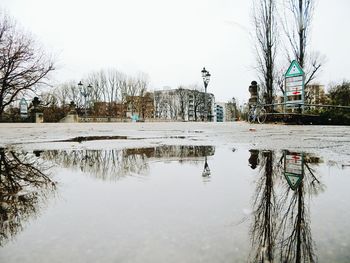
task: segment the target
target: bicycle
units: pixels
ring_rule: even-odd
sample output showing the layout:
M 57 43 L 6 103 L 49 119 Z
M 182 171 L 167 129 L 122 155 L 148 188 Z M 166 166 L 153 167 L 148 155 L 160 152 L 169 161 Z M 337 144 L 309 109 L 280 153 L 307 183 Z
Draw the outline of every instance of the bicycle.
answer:
M 267 112 L 262 105 L 258 104 L 254 105 L 252 105 L 252 107 L 248 112 L 248 114 L 247 119 L 249 123 L 253 123 L 257 121 L 259 124 L 263 124 L 265 121 L 267 117 Z

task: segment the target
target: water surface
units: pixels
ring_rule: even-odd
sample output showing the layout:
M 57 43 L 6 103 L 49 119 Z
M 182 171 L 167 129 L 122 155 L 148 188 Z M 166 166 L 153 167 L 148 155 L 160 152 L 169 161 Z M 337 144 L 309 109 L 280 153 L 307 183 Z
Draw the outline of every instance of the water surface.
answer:
M 322 156 L 303 152 L 261 150 L 257 149 L 204 146 L 182 146 L 165 145 L 155 147 L 114 150 L 89 150 L 14 152 L 4 149 L 0 150 L 1 186 L 0 203 L 0 262 L 254 262 L 262 260 L 280 262 L 350 262 L 349 185 L 349 169 L 325 161 Z

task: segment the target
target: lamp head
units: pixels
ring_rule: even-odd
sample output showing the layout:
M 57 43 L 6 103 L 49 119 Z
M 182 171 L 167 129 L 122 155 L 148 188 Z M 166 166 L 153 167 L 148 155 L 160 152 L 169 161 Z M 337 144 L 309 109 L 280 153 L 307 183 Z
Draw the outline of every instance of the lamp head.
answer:
M 205 68 L 204 66 L 202 72 L 201 70 L 203 80 L 205 78 L 207 73 L 208 73 L 206 69 Z

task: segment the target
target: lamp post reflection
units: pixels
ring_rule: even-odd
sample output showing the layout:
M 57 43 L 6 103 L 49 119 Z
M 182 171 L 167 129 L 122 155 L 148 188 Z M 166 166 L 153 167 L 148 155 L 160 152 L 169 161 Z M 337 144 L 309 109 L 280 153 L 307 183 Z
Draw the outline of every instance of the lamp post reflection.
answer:
M 205 160 L 204 167 L 202 174 L 203 180 L 205 182 L 210 181 L 210 177 L 211 173 L 207 160 L 207 156 L 205 156 Z

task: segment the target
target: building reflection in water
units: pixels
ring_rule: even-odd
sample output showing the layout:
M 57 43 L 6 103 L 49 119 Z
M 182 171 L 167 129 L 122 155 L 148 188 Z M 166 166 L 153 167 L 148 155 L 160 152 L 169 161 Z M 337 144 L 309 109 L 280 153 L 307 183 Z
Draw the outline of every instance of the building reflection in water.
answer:
M 53 162 L 65 167 L 74 167 L 102 179 L 117 179 L 126 175 L 141 174 L 148 170 L 148 161 L 156 160 L 201 163 L 204 157 L 214 155 L 215 151 L 215 147 L 211 146 L 158 146 L 160 147 L 137 148 L 118 150 L 97 150 L 63 151 L 54 150 L 48 151 L 35 151 L 32 153 L 16 152 L 0 148 L 0 246 L 4 246 L 5 242 L 13 237 L 22 230 L 25 222 L 29 219 L 36 216 L 41 208 L 44 206 L 49 196 L 53 194 L 56 189 L 57 185 L 51 178 L 49 173 L 50 167 L 47 161 Z
M 324 190 L 324 186 L 319 179 L 311 165 L 321 162 L 320 159 L 309 154 L 284 151 L 277 153 L 270 151 L 264 151 L 250 150 L 251 155 L 248 161 L 252 169 L 259 167 L 259 174 L 256 183 L 256 188 L 253 200 L 253 205 L 252 222 L 250 228 L 251 242 L 252 246 L 250 258 L 252 262 L 317 262 L 311 231 L 311 226 L 309 210 L 309 203 L 311 198 Z
M 63 150 L 59 151 L 58 150 L 46 151 L 41 155 L 44 159 L 52 161 L 60 166 L 68 168 L 76 168 L 97 178 L 104 180 L 118 180 L 130 175 L 145 175 L 149 170 L 149 162 L 156 161 L 176 161 L 182 163 L 186 162 L 199 164 L 203 161 L 203 157 L 215 155 L 215 146 L 179 146 L 163 145 L 163 146 L 140 148 L 133 148 L 118 150 L 77 150 L 67 151 Z
M 40 209 L 48 198 L 50 194 L 52 194 L 56 188 L 56 183 L 50 177 L 48 173 L 49 167 L 41 160 L 33 154 L 11 151 L 0 147 L 0 246 L 3 246 L 5 242 L 13 237 L 23 229 L 23 225 L 28 219 L 37 215 Z

